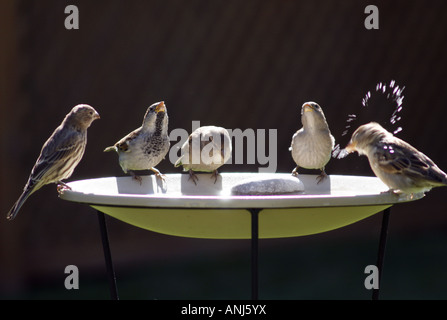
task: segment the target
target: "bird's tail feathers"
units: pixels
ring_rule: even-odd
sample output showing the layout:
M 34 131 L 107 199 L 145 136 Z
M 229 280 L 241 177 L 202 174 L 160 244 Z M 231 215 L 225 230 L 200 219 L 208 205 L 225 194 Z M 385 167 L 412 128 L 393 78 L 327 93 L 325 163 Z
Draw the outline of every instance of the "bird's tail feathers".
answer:
M 442 178 L 442 182 L 444 186 L 447 186 L 447 176 L 445 173 L 444 176 Z
M 183 162 L 182 164 L 183 156 L 182 156 L 175 162 L 174 166 L 177 167 L 182 166 Z
M 30 188 L 27 186 L 19 198 L 10 210 L 7 215 L 7 219 L 9 220 L 13 220 L 15 218 L 19 211 L 22 206 L 31 194 L 33 193 L 34 189 L 35 188 Z
M 103 152 L 108 152 L 115 151 L 116 153 L 117 149 L 116 146 L 112 146 L 105 148 Z

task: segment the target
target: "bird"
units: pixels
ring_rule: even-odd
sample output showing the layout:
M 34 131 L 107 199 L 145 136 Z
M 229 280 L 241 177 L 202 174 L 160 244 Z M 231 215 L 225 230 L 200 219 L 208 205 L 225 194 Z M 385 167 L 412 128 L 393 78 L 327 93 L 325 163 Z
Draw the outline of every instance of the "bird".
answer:
M 98 112 L 91 106 L 84 104 L 80 104 L 72 108 L 72 109 L 44 144 L 36 162 L 32 169 L 22 194 L 7 214 L 7 220 L 13 220 L 28 197 L 45 185 L 52 183 L 58 183 L 57 189 L 59 192 L 63 189 L 70 189 L 70 187 L 62 181 L 70 177 L 82 158 L 86 147 L 87 139 L 87 130 L 93 121 L 100 118 Z
M 165 157 L 169 150 L 170 146 L 170 142 L 168 134 L 168 118 L 167 109 L 164 100 L 153 104 L 148 107 L 144 116 L 142 125 L 125 136 L 113 145 L 104 149 L 104 152 L 116 151 L 119 156 L 119 163 L 124 173 L 130 173 L 134 179 L 141 183 L 142 179 L 135 171 L 150 170 L 154 172 L 157 177 L 164 181 L 164 177 L 156 167 Z
M 303 104 L 301 108 L 301 117 L 302 127 L 293 135 L 291 145 L 289 149 L 296 166 L 292 172 L 292 176 L 298 176 L 298 168 L 313 169 L 317 169 L 321 170 L 321 174 L 317 178 L 317 184 L 324 180 L 327 176 L 325 168 L 331 157 L 331 153 L 334 147 L 335 140 L 331 133 L 322 108 L 315 102 L 310 101 Z
M 390 133 L 379 124 L 375 122 L 370 122 L 359 127 L 353 134 L 348 144 L 344 149 L 349 153 L 356 152 L 360 155 L 364 155 L 368 158 L 370 166 L 375 175 L 385 184 L 389 187 L 389 191 L 396 193 L 403 193 L 412 195 L 416 193 L 424 193 L 430 190 L 434 187 L 447 186 L 447 175 L 427 156 L 408 143 Z
M 183 166 L 183 171 L 189 171 L 189 180 L 192 180 L 197 185 L 198 178 L 193 171 L 208 172 L 214 172 L 210 178 L 215 178 L 214 183 L 216 183 L 219 175 L 218 169 L 230 159 L 232 151 L 232 145 L 229 133 L 225 128 L 214 126 L 202 126 L 192 132 L 181 148 L 181 157 L 175 162 L 175 167 Z

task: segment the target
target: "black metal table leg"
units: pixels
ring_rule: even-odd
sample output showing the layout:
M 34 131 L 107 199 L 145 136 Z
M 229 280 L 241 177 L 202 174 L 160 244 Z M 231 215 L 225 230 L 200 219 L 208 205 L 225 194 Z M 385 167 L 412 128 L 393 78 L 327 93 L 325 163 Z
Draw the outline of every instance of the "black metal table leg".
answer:
M 111 299 L 115 300 L 119 299 L 117 290 L 115 274 L 113 266 L 112 260 L 109 243 L 107 230 L 104 213 L 97 211 L 98 218 L 100 227 L 102 241 L 104 254 L 106 265 L 107 273 L 109 284 Z
M 258 257 L 259 223 L 259 213 L 262 209 L 253 208 L 255 209 L 249 209 L 251 216 L 251 265 L 252 287 L 252 300 L 258 300 Z
M 379 276 L 378 280 L 379 288 L 373 289 L 372 298 L 374 300 L 378 300 L 381 283 L 383 269 L 384 255 L 386 246 L 388 231 L 389 222 L 391 206 L 383 211 L 382 223 L 380 236 L 378 253 L 377 262 L 376 267 L 377 265 Z

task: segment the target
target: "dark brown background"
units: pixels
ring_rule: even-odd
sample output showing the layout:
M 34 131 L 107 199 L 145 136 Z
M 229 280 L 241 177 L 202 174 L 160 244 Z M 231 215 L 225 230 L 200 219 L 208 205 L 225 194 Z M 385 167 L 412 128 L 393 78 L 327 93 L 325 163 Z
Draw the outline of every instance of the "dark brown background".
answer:
M 20 193 L 44 142 L 70 109 L 78 103 L 92 104 L 102 117 L 89 128 L 89 139 L 85 156 L 70 180 L 123 175 L 115 155 L 104 154 L 102 150 L 138 126 L 148 105 L 160 100 L 167 102 L 171 128 L 191 129 L 191 121 L 200 120 L 203 125 L 213 124 L 231 128 L 278 129 L 278 172 L 291 172 L 294 164 L 288 151 L 291 136 L 300 126 L 299 109 L 303 102 L 313 100 L 321 105 L 337 142 L 345 145 L 347 137 L 341 136 L 348 114 L 357 113 L 360 122 L 388 119 L 394 108 L 394 103 L 374 94 L 367 109 L 361 106 L 362 97 L 379 83 L 395 80 L 398 85 L 405 86 L 400 136 L 429 156 L 446 171 L 447 118 L 447 1 L 374 1 L 380 12 L 380 30 L 366 30 L 364 25 L 366 1 L 348 0 L 291 1 L 229 0 L 145 1 L 103 1 L 7 0 L 0 3 L 0 33 L 2 44 L 0 55 L 1 156 L 0 161 L 1 213 L 5 215 Z M 57 199 L 55 186 L 47 186 L 31 197 L 12 223 L 0 218 L 0 298 L 35 298 L 50 285 L 56 289 L 47 297 L 78 298 L 108 298 L 97 218 L 91 208 Z M 218 241 L 176 238 L 145 231 L 108 219 L 112 249 L 124 298 L 161 298 L 249 298 L 249 281 L 234 283 L 224 292 L 226 284 L 211 282 L 233 273 L 247 275 L 249 244 L 245 241 Z M 354 298 L 369 297 L 363 286 L 364 266 L 374 264 L 380 214 L 353 225 L 324 234 L 300 238 L 263 241 L 264 298 L 343 298 L 352 296 L 336 289 L 352 283 Z M 447 283 L 445 250 L 447 222 L 445 204 L 446 188 L 433 190 L 422 200 L 393 207 L 388 256 L 388 297 L 407 298 L 447 298 L 444 288 Z M 354 155 L 342 160 L 333 159 L 327 166 L 327 173 L 372 175 L 366 159 Z M 82 273 L 81 284 L 98 281 L 98 292 L 84 295 L 85 291 L 69 292 L 63 288 L 64 268 L 71 263 L 77 265 Z M 167 269 L 170 273 L 159 279 L 158 287 L 144 286 L 126 291 L 123 281 L 142 268 L 143 279 Z M 78 5 L 80 15 L 80 30 L 66 30 L 64 8 L 70 4 Z M 257 171 L 259 164 L 224 166 L 221 171 Z M 286 282 L 294 289 L 270 286 L 278 274 L 289 275 Z M 158 168 L 165 173 L 180 172 L 165 160 Z M 218 268 L 208 276 L 195 274 L 200 268 Z M 333 260 L 316 259 L 334 251 L 342 250 Z M 268 264 L 282 249 L 284 254 L 274 267 Z M 200 261 L 199 267 L 187 267 L 191 261 Z M 207 281 L 215 288 L 202 289 Z M 206 267 L 206 259 L 211 259 L 214 265 Z M 230 263 L 238 256 L 240 265 Z

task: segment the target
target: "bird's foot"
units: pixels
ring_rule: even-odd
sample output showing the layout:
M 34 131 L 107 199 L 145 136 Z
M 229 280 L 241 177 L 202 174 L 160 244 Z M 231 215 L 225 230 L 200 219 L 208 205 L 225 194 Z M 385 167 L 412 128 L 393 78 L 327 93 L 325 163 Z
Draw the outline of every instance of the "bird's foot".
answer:
M 292 172 L 292 176 L 297 177 L 298 175 L 298 166 L 294 168 Z
M 400 193 L 402 193 L 397 190 L 393 189 L 390 189 L 386 191 L 383 191 L 379 194 L 389 194 L 399 196 Z
M 161 180 L 163 182 L 167 181 L 166 180 L 166 176 L 164 174 L 158 173 L 160 174 L 155 174 L 157 178 Z
M 196 186 L 197 184 L 196 180 L 197 181 L 199 180 L 197 176 L 197 174 L 196 176 L 192 170 L 189 170 L 189 176 L 188 181 L 191 180 L 193 181 Z
M 216 183 L 218 178 L 220 175 L 218 171 L 219 170 L 214 170 L 211 176 L 210 175 L 211 180 L 213 178 L 215 179 L 214 184 Z
M 165 181 L 166 176 L 163 174 L 157 169 L 153 167 L 154 168 L 150 168 L 150 170 L 151 170 L 155 173 L 156 177 L 162 181 L 162 182 L 166 182 Z
M 141 186 L 142 184 L 142 177 L 137 175 L 133 175 L 132 178 L 137 181 L 138 181 Z
M 129 171 L 133 179 L 139 182 L 140 185 L 142 185 L 142 177 L 138 175 L 134 172 L 133 171 Z
M 319 174 L 316 178 L 317 182 L 318 185 L 320 183 L 328 177 L 324 170 L 322 170 L 320 174 L 320 176 Z
M 405 193 L 398 189 L 390 189 L 386 191 L 383 191 L 379 194 L 388 194 L 396 197 L 400 197 L 402 196 L 409 200 L 413 200 L 414 196 L 414 193 Z
M 60 195 L 63 191 L 68 190 L 72 190 L 72 188 L 68 185 L 65 183 L 61 181 L 60 180 L 57 184 L 57 191 Z

